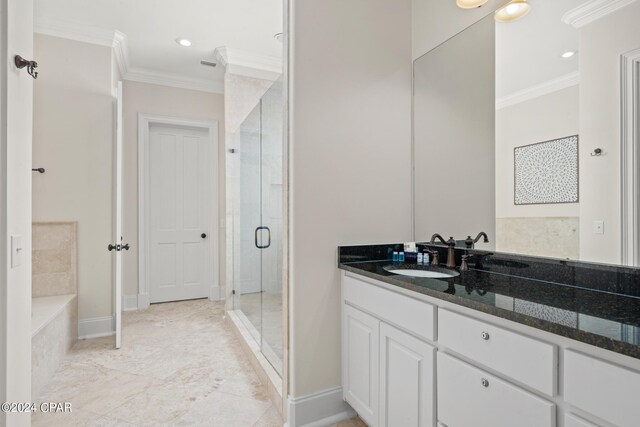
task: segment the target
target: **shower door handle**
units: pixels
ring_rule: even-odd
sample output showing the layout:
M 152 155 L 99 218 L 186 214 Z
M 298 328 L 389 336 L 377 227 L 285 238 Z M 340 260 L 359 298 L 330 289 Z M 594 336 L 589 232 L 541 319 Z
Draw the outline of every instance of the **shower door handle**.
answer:
M 261 226 L 255 229 L 255 246 L 259 249 L 265 249 L 271 246 L 271 235 L 269 227 Z M 267 244 L 266 245 L 262 245 L 258 244 L 258 235 L 260 232 L 260 230 L 266 230 L 268 234 Z

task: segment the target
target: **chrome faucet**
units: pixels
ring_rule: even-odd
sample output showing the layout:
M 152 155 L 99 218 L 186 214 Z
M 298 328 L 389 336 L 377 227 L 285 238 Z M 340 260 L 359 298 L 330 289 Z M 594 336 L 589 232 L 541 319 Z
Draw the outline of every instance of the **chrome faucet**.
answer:
M 480 232 L 476 237 L 477 238 L 473 239 L 469 235 L 464 241 L 467 248 L 473 248 L 475 244 L 479 241 L 481 237 L 484 237 L 483 243 L 489 243 L 488 235 L 484 232 Z
M 440 240 L 442 243 L 448 246 L 448 251 L 447 256 L 446 267 L 452 268 L 456 268 L 455 257 L 455 250 L 456 240 L 451 236 L 449 240 L 445 241 L 443 237 L 436 233 L 431 238 L 430 243 L 433 244 L 435 243 L 436 239 Z

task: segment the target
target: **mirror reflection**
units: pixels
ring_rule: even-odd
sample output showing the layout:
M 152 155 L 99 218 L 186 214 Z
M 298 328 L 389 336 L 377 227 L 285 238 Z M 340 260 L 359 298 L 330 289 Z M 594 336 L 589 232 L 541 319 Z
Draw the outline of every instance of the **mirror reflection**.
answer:
M 490 237 L 490 243 L 477 242 L 476 248 L 531 255 L 620 264 L 638 265 L 639 228 L 638 197 L 638 135 L 634 130 L 639 122 L 640 52 L 640 3 L 633 2 L 610 13 L 603 11 L 593 13 L 586 0 L 531 1 L 531 12 L 514 22 L 498 22 L 491 14 L 414 62 L 414 196 L 416 241 L 428 240 L 434 232 L 460 240 L 486 230 Z

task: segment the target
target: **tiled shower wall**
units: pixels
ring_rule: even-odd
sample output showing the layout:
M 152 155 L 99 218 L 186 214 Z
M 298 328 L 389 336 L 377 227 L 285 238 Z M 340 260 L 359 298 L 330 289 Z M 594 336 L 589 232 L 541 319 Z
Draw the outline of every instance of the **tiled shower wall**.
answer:
M 77 222 L 39 222 L 32 225 L 33 234 L 32 253 L 33 261 L 32 270 L 32 298 L 58 295 L 77 294 Z

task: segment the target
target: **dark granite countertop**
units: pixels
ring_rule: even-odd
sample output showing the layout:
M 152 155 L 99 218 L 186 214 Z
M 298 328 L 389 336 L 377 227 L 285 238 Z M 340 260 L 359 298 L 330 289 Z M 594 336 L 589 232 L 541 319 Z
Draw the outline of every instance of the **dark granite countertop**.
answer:
M 470 250 L 456 249 L 457 265 L 460 265 L 460 256 L 465 253 L 476 253 L 475 262 L 470 262 L 470 269 L 453 278 L 437 279 L 402 276 L 388 272 L 385 268 L 392 265 L 396 268 L 430 268 L 413 264 L 392 263 L 392 251 L 402 249 L 402 244 L 381 245 L 340 247 L 338 265 L 340 269 L 433 297 L 622 354 L 640 359 L 640 269 L 634 268 Z M 441 268 L 446 260 L 446 247 L 421 244 L 421 249 L 427 246 L 440 252 Z

